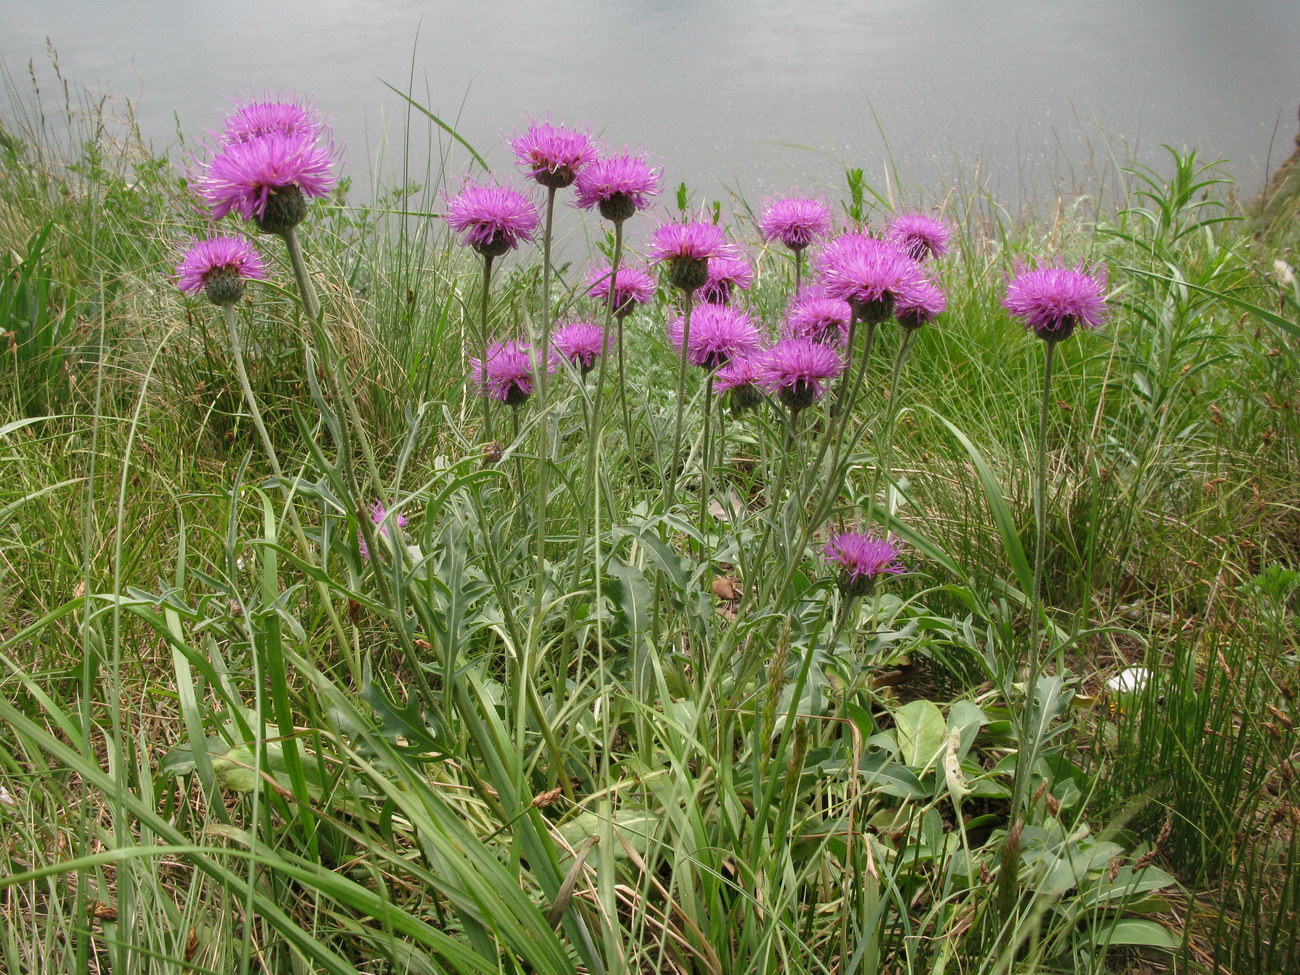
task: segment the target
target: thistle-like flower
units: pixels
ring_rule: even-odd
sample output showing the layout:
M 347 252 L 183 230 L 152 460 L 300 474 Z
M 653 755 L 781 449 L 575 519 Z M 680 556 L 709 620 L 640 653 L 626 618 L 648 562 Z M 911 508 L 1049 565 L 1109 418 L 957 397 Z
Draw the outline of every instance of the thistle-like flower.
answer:
M 245 142 L 273 134 L 307 138 L 314 141 L 323 136 L 328 138 L 328 129 L 311 103 L 294 94 L 279 96 L 267 96 L 249 99 L 241 103 L 226 118 L 220 138 L 227 145 Z
M 637 212 L 650 207 L 652 198 L 660 192 L 662 184 L 662 173 L 648 162 L 643 155 L 626 153 L 622 155 L 597 160 L 586 165 L 579 171 L 575 184 L 577 205 L 584 209 L 598 209 L 602 217 L 620 224 Z
M 823 395 L 825 384 L 843 372 L 844 362 L 834 348 L 808 338 L 787 338 L 779 341 L 761 357 L 762 385 L 789 409 L 799 411 L 811 405 Z
M 682 350 L 685 321 L 682 316 L 676 316 L 668 322 L 668 336 L 691 364 L 714 370 L 734 358 L 753 354 L 760 348 L 762 341 L 758 328 L 746 314 L 727 306 L 717 305 L 701 305 L 692 316 L 688 346 Z
M 764 389 L 763 350 L 758 349 L 751 353 L 734 357 L 718 369 L 714 376 L 714 391 L 719 394 L 729 393 L 731 406 L 737 413 L 757 407 L 764 400 Z
M 682 223 L 676 222 L 664 224 L 657 228 L 652 236 L 649 258 L 652 264 L 667 263 L 669 283 L 685 292 L 692 293 L 707 282 L 710 259 L 721 257 L 728 250 L 722 228 L 708 222 L 693 221 Z
M 571 185 L 583 167 L 597 159 L 598 146 L 592 139 L 589 131 L 554 125 L 548 122 L 533 120 L 525 132 L 516 136 L 510 143 L 520 166 L 541 186 L 554 189 L 562 189 Z
M 904 574 L 906 571 L 899 561 L 900 551 L 892 537 L 883 539 L 856 532 L 845 532 L 832 535 L 821 552 L 826 562 L 838 568 L 838 585 L 846 596 L 855 597 L 870 593 L 881 576 Z
M 784 338 L 808 338 L 820 343 L 832 345 L 843 345 L 847 340 L 852 309 L 845 300 L 829 297 L 819 288 L 809 288 L 802 291 L 796 296 L 787 312 L 782 331 Z
M 831 216 L 828 206 L 820 200 L 801 197 L 788 197 L 767 201 L 758 223 L 760 234 L 766 242 L 778 242 L 797 253 L 827 234 L 831 228 Z
M 556 352 L 577 367 L 582 375 L 586 376 L 595 365 L 598 357 L 604 353 L 608 346 L 608 339 L 602 326 L 586 321 L 566 323 L 556 329 L 550 339 Z
M 335 186 L 332 151 L 318 144 L 314 134 L 272 131 L 262 136 L 226 145 L 210 161 L 196 179 L 197 193 L 207 206 L 213 219 L 218 219 L 233 211 L 246 220 L 254 221 L 263 232 L 281 234 L 293 229 L 306 215 L 306 197 L 325 197 Z
M 376 501 L 370 508 L 371 517 L 375 525 L 380 526 L 380 532 L 383 536 L 388 537 L 387 511 L 386 507 L 382 502 Z M 358 530 L 357 537 L 360 554 L 365 559 L 370 559 L 370 553 L 362 532 Z M 408 520 L 405 515 L 398 513 L 395 520 L 399 528 L 406 527 Z
M 1077 327 L 1092 329 L 1099 328 L 1107 319 L 1109 312 L 1105 296 L 1107 273 L 1104 267 L 1090 268 L 1081 261 L 1071 269 L 1057 264 L 1030 268 L 1017 260 L 1014 273 L 1008 280 L 1003 306 L 1006 310 L 1040 338 L 1050 343 L 1068 338 Z
M 894 306 L 894 314 L 901 328 L 908 331 L 916 330 L 933 321 L 936 316 L 946 310 L 946 298 L 943 292 L 928 280 L 897 299 Z
M 247 280 L 263 280 L 268 276 L 264 259 L 252 244 L 243 238 L 215 237 L 199 241 L 192 241 L 176 269 L 176 282 L 179 290 L 188 295 L 195 295 L 202 289 L 210 302 L 219 306 L 233 305 L 242 298 Z
M 533 393 L 535 380 L 529 344 L 513 341 L 491 343 L 488 348 L 486 361 L 469 356 L 469 372 L 481 395 L 513 407 L 521 406 Z M 556 366 L 553 361 L 547 364 L 547 373 L 554 373 Z
M 713 304 L 729 304 L 734 290 L 748 290 L 752 284 L 755 276 L 753 266 L 733 247 L 725 247 L 722 253 L 708 261 L 706 281 L 699 289 L 698 296 L 702 301 Z
M 476 184 L 471 178 L 466 180 L 459 193 L 448 202 L 444 218 L 450 227 L 461 236 L 461 242 L 485 257 L 498 257 L 517 247 L 520 242 L 532 240 L 539 221 L 538 209 L 527 196 L 515 190 L 500 186 Z
M 656 281 L 644 268 L 634 265 L 620 266 L 616 276 L 611 275 L 611 266 L 607 263 L 591 267 L 587 276 L 588 293 L 603 304 L 609 300 L 611 278 L 614 278 L 614 315 L 620 321 L 626 318 L 637 304 L 645 305 L 653 300 L 656 290 Z
M 892 219 L 885 234 L 885 240 L 898 246 L 916 261 L 923 262 L 947 253 L 950 236 L 950 229 L 939 220 L 917 214 L 899 214 Z
M 910 300 L 927 282 L 920 265 L 896 245 L 858 234 L 847 234 L 832 241 L 817 257 L 816 265 L 825 295 L 849 302 L 859 320 L 874 324 L 887 320 L 893 313 L 895 302 Z

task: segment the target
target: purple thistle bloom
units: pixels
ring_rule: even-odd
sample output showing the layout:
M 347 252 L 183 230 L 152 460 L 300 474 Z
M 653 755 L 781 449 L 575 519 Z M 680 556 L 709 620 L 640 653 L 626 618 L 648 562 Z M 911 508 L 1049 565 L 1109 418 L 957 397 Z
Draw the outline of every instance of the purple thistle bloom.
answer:
M 885 234 L 885 240 L 898 246 L 916 261 L 923 262 L 947 253 L 951 230 L 940 221 L 919 214 L 899 214 L 892 219 Z
M 380 527 L 380 531 L 383 536 L 388 537 L 388 526 L 385 522 L 387 515 L 387 509 L 383 503 L 377 501 L 371 506 L 370 511 L 373 522 Z M 370 553 L 362 532 L 358 530 L 358 543 L 361 556 L 365 559 L 370 559 Z M 399 513 L 396 518 L 396 522 L 399 528 L 405 528 L 409 520 L 405 516 Z
M 243 238 L 215 237 L 192 242 L 176 269 L 177 287 L 186 295 L 194 295 L 204 289 L 210 302 L 217 305 L 231 305 L 243 296 L 245 280 L 263 280 L 268 276 L 264 259 L 252 244 Z
M 847 300 L 860 320 L 877 324 L 887 319 L 892 313 L 896 301 L 908 301 L 927 282 L 920 266 L 896 245 L 858 234 L 847 234 L 830 242 L 817 258 L 817 267 L 826 296 Z
M 758 225 L 761 236 L 768 242 L 779 242 L 797 253 L 831 230 L 831 215 L 828 207 L 824 202 L 809 198 L 789 197 L 769 201 L 761 214 Z
M 838 584 L 846 596 L 859 596 L 869 593 L 881 576 L 893 574 L 905 574 L 906 570 L 898 561 L 900 552 L 892 537 L 883 539 L 856 532 L 845 532 L 832 535 L 822 550 L 824 561 L 839 568 Z
M 807 338 L 825 344 L 844 344 L 847 340 L 852 311 L 848 303 L 840 299 L 827 297 L 820 288 L 808 288 L 800 292 L 795 298 L 787 312 L 782 334 L 789 338 Z
M 617 223 L 621 223 L 637 212 L 649 208 L 651 199 L 661 191 L 662 174 L 641 155 L 626 153 L 622 155 L 599 159 L 583 167 L 579 172 L 575 184 L 577 205 L 584 209 L 597 208 L 603 217 Z
M 486 363 L 475 357 L 469 357 L 469 367 L 472 379 L 477 385 L 480 395 L 517 407 L 525 403 L 534 390 L 534 378 L 530 348 L 527 343 L 508 341 L 503 343 L 495 342 L 488 346 Z M 553 373 L 557 367 L 553 361 L 547 364 L 547 373 Z
M 333 158 L 329 149 L 319 146 L 311 135 L 272 132 L 258 138 L 225 146 L 207 165 L 196 181 L 198 194 L 207 205 L 214 221 L 233 211 L 246 220 L 255 220 L 265 233 L 282 233 L 297 225 L 306 214 L 305 197 L 325 197 L 334 186 Z
M 667 223 L 660 226 L 653 232 L 649 256 L 651 264 L 667 262 L 669 280 L 675 287 L 690 293 L 706 284 L 710 259 L 721 257 L 727 250 L 727 243 L 721 228 L 709 222 L 691 221 Z
M 312 104 L 291 95 L 276 99 L 269 96 L 262 99 L 250 99 L 242 103 L 226 117 L 221 136 L 222 142 L 228 145 L 250 141 L 275 133 L 290 136 L 305 137 L 314 140 L 327 133 L 326 127 Z
M 718 394 L 731 393 L 731 406 L 738 412 L 755 407 L 763 400 L 764 392 L 763 350 L 759 349 L 754 352 L 732 358 L 718 369 L 714 376 L 714 389 Z
M 647 304 L 653 300 L 657 287 L 655 279 L 643 268 L 632 265 L 620 266 L 614 279 L 614 315 L 621 321 L 632 311 L 635 304 Z M 610 265 L 606 263 L 591 267 L 587 276 L 588 292 L 594 298 L 601 300 L 602 305 L 608 302 L 612 275 Z
M 692 315 L 688 346 L 684 351 L 687 360 L 692 364 L 715 370 L 735 357 L 753 354 L 760 348 L 762 341 L 758 329 L 747 315 L 727 306 L 704 304 L 695 309 Z M 682 349 L 685 321 L 682 316 L 677 316 L 668 322 L 668 337 L 678 349 Z
M 895 317 L 904 330 L 915 330 L 933 321 L 936 316 L 946 310 L 946 298 L 943 292 L 929 280 L 898 299 L 894 306 Z
M 1100 327 L 1106 320 L 1109 313 L 1105 297 L 1107 274 L 1105 267 L 1090 268 L 1081 261 L 1075 267 L 1053 266 L 1030 268 L 1017 259 L 1014 275 L 1008 281 L 1003 306 L 1007 311 L 1043 340 L 1053 342 L 1068 338 L 1077 326 L 1092 329 Z
M 755 277 L 753 267 L 739 252 L 731 248 L 726 248 L 722 253 L 708 262 L 706 280 L 697 293 L 702 301 L 714 304 L 726 304 L 730 302 L 734 289 L 748 290 L 752 284 Z
M 829 346 L 808 338 L 786 338 L 777 342 L 762 358 L 763 385 L 789 408 L 796 411 L 806 408 L 822 396 L 825 383 L 843 372 L 844 363 L 839 354 Z
M 448 202 L 444 218 L 451 228 L 461 235 L 461 242 L 486 257 L 498 257 L 517 247 L 521 241 L 531 241 L 539 221 L 538 209 L 524 194 L 506 187 L 476 184 L 471 178 L 467 178 L 460 192 Z
M 551 341 L 557 353 L 575 365 L 584 376 L 594 367 L 597 358 L 602 355 L 609 345 L 603 327 L 586 321 L 578 321 L 559 326 L 552 335 Z
M 544 187 L 558 189 L 566 188 L 574 182 L 579 171 L 586 165 L 596 160 L 598 147 L 587 131 L 552 125 L 549 120 L 544 123 L 532 120 L 527 130 L 512 140 L 511 147 L 519 163 L 534 180 Z

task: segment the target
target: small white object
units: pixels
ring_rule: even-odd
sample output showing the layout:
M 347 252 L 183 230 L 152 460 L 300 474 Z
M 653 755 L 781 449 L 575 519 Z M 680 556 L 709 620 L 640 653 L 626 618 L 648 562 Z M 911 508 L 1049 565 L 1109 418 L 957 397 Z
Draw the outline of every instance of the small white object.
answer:
M 1130 667 L 1105 680 L 1105 687 L 1110 693 L 1118 695 L 1131 695 L 1142 691 L 1148 683 L 1151 677 L 1150 669 L 1143 667 Z
M 0 804 L 2 804 L 17 808 L 18 803 L 15 797 L 9 793 L 7 789 L 2 785 L 0 785 Z
M 1285 261 L 1281 259 L 1275 259 L 1273 263 L 1273 270 L 1276 280 L 1284 287 L 1293 285 L 1296 279 L 1294 269 Z

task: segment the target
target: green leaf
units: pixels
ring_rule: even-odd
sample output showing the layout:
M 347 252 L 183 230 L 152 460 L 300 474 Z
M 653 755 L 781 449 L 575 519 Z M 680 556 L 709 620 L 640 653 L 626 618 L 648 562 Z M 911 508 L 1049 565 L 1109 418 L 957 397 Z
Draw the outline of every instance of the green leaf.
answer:
M 868 791 L 880 793 L 900 799 L 924 799 L 930 794 L 914 773 L 906 767 L 891 760 L 888 755 L 880 753 L 863 755 L 859 769 L 865 780 L 864 785 Z
M 212 765 L 218 787 L 226 790 L 241 793 L 252 793 L 257 786 L 258 776 L 254 769 L 255 757 L 251 749 L 241 744 L 230 749 L 223 755 L 214 760 Z
M 1096 943 L 1100 945 L 1131 945 L 1171 951 L 1179 950 L 1183 941 L 1170 929 L 1152 920 L 1124 918 L 1093 928 L 1092 933 Z
M 926 769 L 934 763 L 943 747 L 947 728 L 942 714 L 935 704 L 927 700 L 919 700 L 910 702 L 894 712 L 895 731 L 904 764 L 912 768 Z

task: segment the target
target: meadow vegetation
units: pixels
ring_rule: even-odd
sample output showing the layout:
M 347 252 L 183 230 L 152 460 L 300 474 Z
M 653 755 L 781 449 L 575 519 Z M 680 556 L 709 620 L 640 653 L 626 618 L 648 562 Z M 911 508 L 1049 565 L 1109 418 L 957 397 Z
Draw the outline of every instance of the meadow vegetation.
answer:
M 980 192 L 940 200 L 952 250 L 930 264 L 948 310 L 911 334 L 882 323 L 850 382 L 798 409 L 770 394 L 750 410 L 715 394 L 703 368 L 686 373 L 664 331 L 681 302 L 667 282 L 623 322 L 626 378 L 610 352 L 590 374 L 563 363 L 525 403 L 482 398 L 467 358 L 481 355 L 484 263 L 439 220 L 461 171 L 435 171 L 354 205 L 346 179 L 312 205 L 297 232 L 322 312 L 312 315 L 278 236 L 256 237 L 269 269 L 230 309 L 243 350 L 237 358 L 221 309 L 177 290 L 174 270 L 187 236 L 209 234 L 181 148 L 167 158 L 76 99 L 48 116 L 12 92 L 0 144 L 0 967 L 19 972 L 740 973 L 1286 972 L 1300 970 L 1300 682 L 1296 617 L 1300 575 L 1300 292 L 1295 214 L 1252 236 L 1218 167 L 1180 149 L 1158 167 L 1124 166 L 1119 207 L 1064 195 L 1053 213 L 1009 214 Z M 593 214 L 557 206 L 554 274 L 533 242 L 497 260 L 485 310 L 492 337 L 538 333 L 558 320 L 606 320 L 585 278 L 591 261 L 641 252 L 663 216 L 722 224 L 753 260 L 754 282 L 731 301 L 773 334 L 791 297 L 792 254 L 759 238 L 757 200 L 706 201 L 684 187 L 626 222 L 626 243 Z M 1001 306 L 1015 262 L 1058 258 L 1108 270 L 1109 321 L 1058 343 L 1042 441 L 1043 344 Z M 904 572 L 854 589 L 821 554 L 831 534 L 856 530 L 895 540 Z M 827 196 L 842 227 L 882 227 L 907 204 L 857 175 Z M 1046 446 L 1042 519 L 1034 513 L 1040 442 Z

